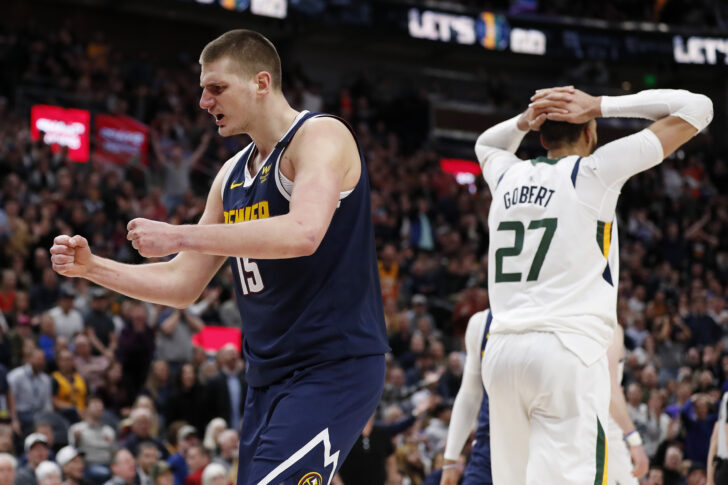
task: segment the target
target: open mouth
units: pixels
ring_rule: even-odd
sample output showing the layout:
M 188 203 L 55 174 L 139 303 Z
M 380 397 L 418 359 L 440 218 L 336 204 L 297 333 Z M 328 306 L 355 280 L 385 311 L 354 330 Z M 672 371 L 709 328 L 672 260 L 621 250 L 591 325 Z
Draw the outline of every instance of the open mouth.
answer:
M 224 115 L 222 114 L 216 114 L 215 116 L 216 120 L 216 123 L 219 127 L 222 123 L 222 119 L 223 121 Z

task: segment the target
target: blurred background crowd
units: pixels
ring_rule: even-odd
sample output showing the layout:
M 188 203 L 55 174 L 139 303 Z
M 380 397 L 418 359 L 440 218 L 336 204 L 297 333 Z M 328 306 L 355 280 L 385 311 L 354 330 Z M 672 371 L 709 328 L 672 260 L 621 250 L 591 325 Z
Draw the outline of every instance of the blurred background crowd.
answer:
M 198 301 L 184 311 L 133 301 L 78 280 L 62 279 L 51 269 L 48 250 L 57 234 L 79 234 L 87 238 L 96 254 L 135 264 L 143 261 L 126 240 L 126 222 L 138 216 L 181 224 L 197 222 L 213 177 L 224 161 L 248 143 L 245 137 L 222 138 L 213 133 L 213 120 L 197 107 L 199 72 L 195 50 L 165 57 L 151 50 L 129 52 L 98 30 L 81 35 L 77 26 L 4 25 L 0 20 L 0 351 L 0 484 L 87 484 L 235 484 L 238 436 L 247 386 L 238 341 L 213 353 L 192 343 L 192 336 L 208 325 L 241 328 L 228 266 L 217 275 Z M 342 73 L 333 86 L 325 84 L 284 53 L 284 91 L 295 108 L 339 114 L 355 128 L 369 169 L 382 294 L 391 346 L 384 394 L 379 411 L 363 432 L 336 480 L 346 485 L 422 484 L 441 464 L 452 405 L 460 385 L 464 360 L 463 336 L 470 316 L 488 307 L 487 266 L 489 192 L 480 178 L 463 184 L 440 169 L 441 150 L 428 140 L 430 99 L 458 96 L 441 85 L 402 86 L 364 70 Z M 697 485 L 704 482 L 709 442 L 722 392 L 728 390 L 728 212 L 726 154 L 709 143 L 690 147 L 624 185 L 618 209 L 621 251 L 618 313 L 627 349 L 624 385 L 629 411 L 643 438 L 652 465 L 646 484 Z M 28 113 L 23 111 L 17 85 L 32 93 L 45 92 L 50 103 L 69 99 L 85 107 L 133 117 L 151 127 L 150 164 L 76 163 L 30 136 Z M 525 106 L 521 85 L 507 81 L 515 75 L 492 68 L 477 95 L 495 111 Z M 704 1 L 699 13 L 721 25 L 721 8 Z M 566 7 L 584 2 L 554 2 L 544 13 L 563 14 Z M 532 142 L 519 154 L 525 158 L 542 153 Z M 638 8 L 632 20 L 654 20 Z M 544 77 L 542 84 L 561 79 Z M 674 10 L 682 3 L 666 2 Z

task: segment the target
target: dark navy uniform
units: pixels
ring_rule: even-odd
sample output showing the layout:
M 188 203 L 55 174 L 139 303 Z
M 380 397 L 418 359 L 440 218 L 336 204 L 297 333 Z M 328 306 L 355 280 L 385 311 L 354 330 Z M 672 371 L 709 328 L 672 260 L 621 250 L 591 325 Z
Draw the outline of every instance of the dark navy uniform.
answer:
M 280 483 L 310 485 L 327 484 L 348 453 L 379 402 L 384 382 L 384 355 L 388 350 L 376 261 L 367 171 L 360 151 L 361 175 L 355 189 L 342 195 L 325 236 L 312 256 L 286 259 L 268 259 L 230 258 L 234 276 L 237 302 L 242 317 L 244 338 L 243 350 L 247 363 L 246 375 L 250 388 L 247 396 L 241 435 L 238 485 Z M 248 161 L 254 158 L 257 149 L 253 143 L 241 152 L 224 179 L 222 193 L 225 223 L 234 223 L 282 215 L 289 212 L 291 184 L 278 169 L 283 153 L 299 128 L 312 117 L 325 115 L 302 112 L 256 173 L 246 175 Z
M 487 393 L 484 388 L 481 408 L 478 417 L 475 440 L 468 464 L 467 464 L 463 478 L 462 485 L 492 485 L 491 467 L 490 444 L 489 401 Z M 484 355 L 492 319 L 492 315 L 489 309 L 481 345 L 481 362 Z

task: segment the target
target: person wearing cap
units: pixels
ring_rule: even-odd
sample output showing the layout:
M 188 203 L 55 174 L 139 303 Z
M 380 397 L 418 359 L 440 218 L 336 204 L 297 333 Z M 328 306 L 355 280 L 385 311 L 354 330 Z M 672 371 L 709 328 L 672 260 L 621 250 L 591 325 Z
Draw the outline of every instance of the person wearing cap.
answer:
M 35 474 L 38 485 L 61 485 L 61 471 L 59 467 L 55 462 L 49 461 L 42 461 L 35 470 Z
M 56 456 L 56 461 L 61 468 L 63 475 L 66 478 L 62 485 L 87 485 L 90 483 L 83 478 L 85 467 L 83 455 L 81 451 L 70 445 L 60 449 Z
M 115 326 L 111 317 L 108 311 L 109 304 L 107 291 L 103 288 L 96 287 L 90 291 L 92 300 L 90 306 L 90 311 L 84 315 L 84 324 L 85 332 L 89 339 L 94 349 L 94 353 L 104 355 L 110 359 L 114 359 L 115 341 Z
M 189 474 L 189 470 L 185 458 L 187 452 L 191 447 L 199 445 L 200 439 L 197 431 L 192 425 L 184 425 L 179 430 L 177 434 L 177 452 L 170 457 L 167 461 L 172 467 L 174 471 L 174 485 L 184 485 L 185 480 Z
M 0 485 L 12 485 L 15 477 L 15 473 L 17 466 L 17 461 L 15 457 L 8 453 L 2 452 L 4 453 L 0 453 Z
M 71 340 L 84 329 L 84 322 L 81 314 L 74 306 L 75 291 L 71 288 L 67 286 L 62 286 L 60 292 L 58 304 L 48 312 L 53 319 L 55 326 L 55 331 L 57 336 L 63 336 Z
M 158 461 L 152 468 L 150 473 L 150 477 L 153 485 L 173 485 L 174 481 L 174 476 L 171 467 L 167 462 L 163 461 Z
M 35 415 L 40 412 L 47 411 L 52 411 L 52 387 L 50 377 L 43 372 L 46 364 L 45 355 L 42 350 L 35 348 L 29 355 L 24 366 L 13 369 L 8 375 L 8 382 L 15 399 L 15 405 L 18 418 L 23 434 L 28 432 L 33 428 Z
M 31 433 L 26 438 L 24 442 L 24 449 L 27 457 L 28 463 L 16 471 L 14 485 L 38 485 L 35 472 L 39 465 L 48 459 L 49 452 L 48 443 L 46 436 L 40 433 Z

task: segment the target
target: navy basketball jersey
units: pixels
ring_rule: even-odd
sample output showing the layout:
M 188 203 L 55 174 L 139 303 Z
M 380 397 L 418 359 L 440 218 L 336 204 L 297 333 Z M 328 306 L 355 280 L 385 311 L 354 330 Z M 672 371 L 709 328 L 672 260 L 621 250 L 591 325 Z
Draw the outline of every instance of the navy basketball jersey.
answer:
M 244 337 L 243 350 L 247 363 L 247 381 L 254 387 L 267 386 L 291 375 L 296 371 L 324 362 L 384 353 L 388 351 L 371 216 L 369 182 L 363 157 L 360 150 L 361 175 L 355 189 L 342 195 L 326 234 L 315 253 L 311 256 L 286 259 L 268 259 L 230 258 Z M 248 163 L 257 151 L 253 142 L 240 152 L 223 181 L 222 193 L 225 224 L 279 216 L 288 213 L 292 184 L 281 174 L 279 166 L 283 153 L 299 128 L 309 119 L 322 115 L 304 111 L 299 114 L 288 131 L 263 163 L 257 174 L 246 175 Z

